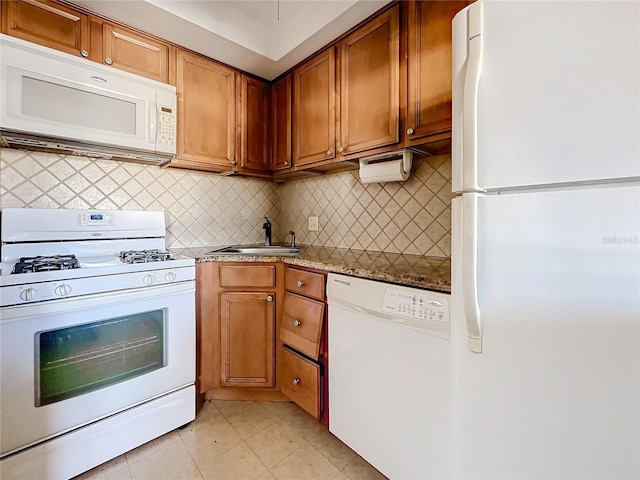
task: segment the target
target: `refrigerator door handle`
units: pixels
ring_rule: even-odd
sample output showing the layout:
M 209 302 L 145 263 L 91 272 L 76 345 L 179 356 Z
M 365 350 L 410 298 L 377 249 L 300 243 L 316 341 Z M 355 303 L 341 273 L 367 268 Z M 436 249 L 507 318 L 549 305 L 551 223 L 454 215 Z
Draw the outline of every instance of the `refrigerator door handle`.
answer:
M 469 39 L 467 45 L 467 62 L 464 81 L 463 96 L 463 126 L 462 130 L 463 138 L 463 188 L 465 192 L 483 192 L 478 183 L 477 136 L 478 94 L 482 60 L 482 36 L 481 32 L 482 22 L 482 3 L 478 2 L 470 6 L 468 13 L 468 33 Z
M 462 233 L 462 297 L 468 340 L 468 346 L 471 351 L 477 353 L 482 353 L 482 338 L 481 317 L 478 300 L 478 228 L 477 224 L 478 214 L 478 199 L 482 196 L 477 193 L 466 193 L 462 196 L 463 206 Z

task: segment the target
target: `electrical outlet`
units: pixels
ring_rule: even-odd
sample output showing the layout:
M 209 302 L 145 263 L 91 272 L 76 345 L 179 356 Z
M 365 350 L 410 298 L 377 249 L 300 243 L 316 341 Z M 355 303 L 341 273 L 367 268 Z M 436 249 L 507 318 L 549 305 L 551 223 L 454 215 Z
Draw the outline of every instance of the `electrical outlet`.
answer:
M 308 230 L 311 231 L 317 231 L 319 230 L 319 226 L 318 217 L 316 216 L 311 216 L 309 217 L 308 218 Z

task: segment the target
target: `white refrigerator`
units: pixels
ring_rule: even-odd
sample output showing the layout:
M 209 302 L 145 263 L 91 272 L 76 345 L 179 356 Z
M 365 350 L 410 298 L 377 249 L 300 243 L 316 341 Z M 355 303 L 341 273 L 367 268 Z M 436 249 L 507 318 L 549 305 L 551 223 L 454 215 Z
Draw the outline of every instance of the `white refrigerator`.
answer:
M 452 361 L 450 466 L 452 478 L 519 479 L 640 478 L 640 3 L 636 1 L 478 1 L 460 12 L 453 20 L 453 69 L 452 334 Z

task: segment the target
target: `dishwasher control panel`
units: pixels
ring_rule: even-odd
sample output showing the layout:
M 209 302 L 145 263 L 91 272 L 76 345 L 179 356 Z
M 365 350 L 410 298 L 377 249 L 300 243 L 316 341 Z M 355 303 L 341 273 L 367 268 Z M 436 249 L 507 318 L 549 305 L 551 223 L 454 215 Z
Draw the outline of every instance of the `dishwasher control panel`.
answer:
M 389 287 L 385 289 L 382 304 L 382 312 L 398 316 L 421 320 L 440 322 L 449 322 L 449 308 L 447 299 L 440 295 L 434 295 L 427 292 L 419 292 L 413 289 L 408 289 Z

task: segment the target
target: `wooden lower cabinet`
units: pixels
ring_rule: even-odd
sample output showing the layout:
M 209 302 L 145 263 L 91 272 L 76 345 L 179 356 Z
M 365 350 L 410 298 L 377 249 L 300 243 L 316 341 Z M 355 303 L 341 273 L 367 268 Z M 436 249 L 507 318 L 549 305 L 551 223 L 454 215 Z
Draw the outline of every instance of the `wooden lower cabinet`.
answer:
M 220 325 L 221 347 L 220 351 L 221 371 L 221 386 L 274 387 L 274 351 L 275 305 L 274 300 L 275 292 L 246 293 L 229 292 L 220 294 Z
M 206 393 L 208 398 L 243 400 L 286 400 L 280 391 L 280 384 L 276 373 L 279 360 L 277 356 L 275 337 L 280 328 L 280 320 L 284 296 L 283 282 L 284 266 L 280 263 L 264 263 L 250 264 L 237 262 L 196 263 L 197 388 L 199 393 Z
M 289 398 L 328 427 L 328 348 L 325 294 L 326 273 L 318 270 L 288 266 L 281 263 L 210 262 L 196 264 L 196 305 L 197 391 L 208 398 L 232 400 L 254 400 L 285 401 Z M 310 286 L 309 292 L 314 298 L 300 294 L 300 288 Z M 289 279 L 291 288 L 297 291 L 284 291 L 285 276 Z
M 285 270 L 286 291 L 281 325 L 279 329 L 279 339 L 281 343 L 279 352 L 280 360 L 278 372 L 282 393 L 328 427 L 328 348 L 325 294 L 326 273 L 316 270 L 288 266 Z

